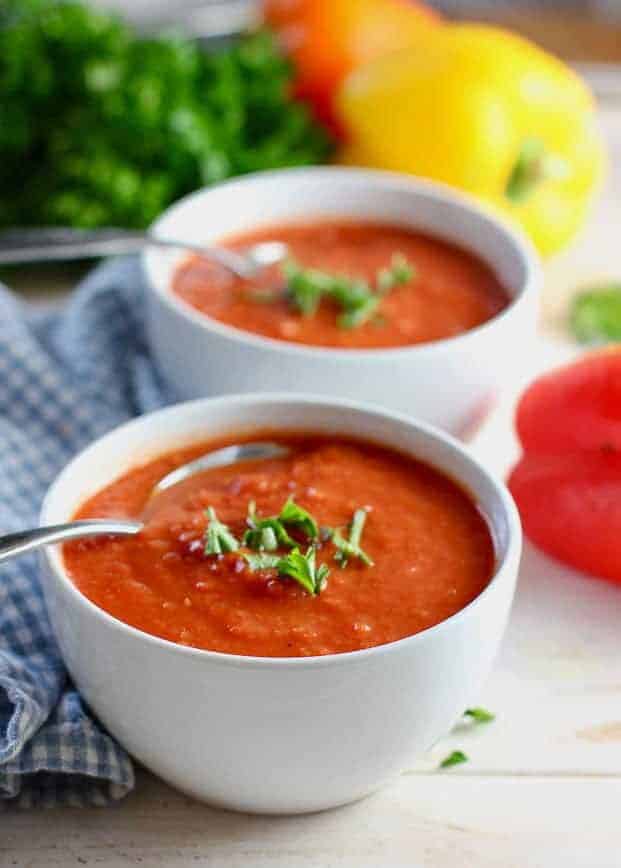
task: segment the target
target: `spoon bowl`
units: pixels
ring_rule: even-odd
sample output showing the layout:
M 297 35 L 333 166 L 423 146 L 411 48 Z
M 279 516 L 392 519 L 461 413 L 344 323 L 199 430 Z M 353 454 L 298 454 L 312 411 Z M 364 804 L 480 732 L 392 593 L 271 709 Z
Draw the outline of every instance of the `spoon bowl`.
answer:
M 89 519 L 36 528 L 0 536 L 0 563 L 9 559 L 47 545 L 55 544 L 73 539 L 104 535 L 135 535 L 143 529 L 145 523 L 141 520 L 109 519 Z M 266 441 L 231 445 L 208 453 L 170 472 L 155 485 L 149 497 L 149 505 L 160 494 L 199 472 L 244 461 L 283 457 L 290 452 L 288 448 L 278 443 Z
M 290 448 L 277 443 L 265 441 L 237 444 L 224 447 L 208 453 L 171 471 L 154 486 L 150 496 L 149 501 L 169 488 L 182 482 L 189 477 L 206 470 L 244 461 L 283 457 L 290 453 Z

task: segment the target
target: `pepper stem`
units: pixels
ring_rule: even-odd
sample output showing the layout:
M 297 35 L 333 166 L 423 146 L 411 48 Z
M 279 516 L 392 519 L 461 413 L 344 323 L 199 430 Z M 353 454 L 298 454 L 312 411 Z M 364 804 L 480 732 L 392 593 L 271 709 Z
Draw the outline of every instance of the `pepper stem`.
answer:
M 527 198 L 542 179 L 543 161 L 545 150 L 542 142 L 535 138 L 527 138 L 523 143 L 506 185 L 505 194 L 512 202 L 518 203 Z
M 540 139 L 532 137 L 524 140 L 516 161 L 510 174 L 505 189 L 505 196 L 516 205 L 528 198 L 542 181 L 565 174 L 565 163 L 557 157 L 548 153 L 543 143 Z

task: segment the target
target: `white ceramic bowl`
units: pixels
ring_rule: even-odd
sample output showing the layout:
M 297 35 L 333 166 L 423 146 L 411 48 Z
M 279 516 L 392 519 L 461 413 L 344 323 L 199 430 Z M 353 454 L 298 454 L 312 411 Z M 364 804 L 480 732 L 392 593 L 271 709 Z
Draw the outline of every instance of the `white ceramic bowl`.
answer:
M 534 334 L 540 273 L 537 257 L 527 241 L 472 201 L 445 186 L 393 173 L 334 167 L 317 167 L 258 173 L 194 193 L 170 208 L 152 228 L 156 234 L 199 242 L 216 241 L 227 234 L 249 230 L 264 224 L 328 217 L 383 221 L 418 229 L 469 250 L 490 265 L 513 299 L 507 308 L 492 320 L 458 337 L 410 347 L 384 350 L 347 350 L 304 346 L 255 335 L 232 327 L 205 316 L 171 292 L 172 275 L 185 254 L 152 248 L 145 253 L 143 262 L 150 291 L 147 298 L 149 340 L 161 372 L 179 399 L 234 393 L 277 391 L 300 391 L 365 400 L 408 413 L 454 433 L 465 431 L 482 415 L 499 387 L 514 380 Z
M 301 396 L 231 396 L 182 404 L 140 418 L 113 431 L 75 458 L 53 484 L 42 507 L 42 524 L 68 521 L 82 501 L 132 466 L 180 444 L 236 432 L 269 428 L 350 434 L 394 447 L 446 472 L 471 492 L 490 521 L 497 549 L 497 570 L 489 586 L 468 606 L 440 624 L 408 638 L 366 650 L 311 658 L 273 658 L 245 657 L 188 648 L 148 635 L 113 618 L 86 599 L 67 577 L 59 550 L 51 547 L 42 555 L 46 602 L 63 657 L 81 693 L 112 734 L 142 763 L 185 792 L 220 806 L 252 812 L 293 813 L 318 810 L 349 802 L 370 793 L 443 735 L 475 697 L 497 651 L 513 595 L 521 546 L 520 523 L 510 494 L 450 438 L 405 417 L 365 405 Z

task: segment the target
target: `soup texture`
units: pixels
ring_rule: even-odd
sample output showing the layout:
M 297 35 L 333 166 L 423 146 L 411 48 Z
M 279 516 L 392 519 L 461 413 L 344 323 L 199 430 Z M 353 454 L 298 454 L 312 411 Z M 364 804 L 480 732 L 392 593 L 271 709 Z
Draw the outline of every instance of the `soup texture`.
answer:
M 409 457 L 369 443 L 337 438 L 267 433 L 290 449 L 284 457 L 244 462 L 202 472 L 149 501 L 152 486 L 172 469 L 226 442 L 208 443 L 174 451 L 132 469 L 89 499 L 74 517 L 144 516 L 146 528 L 135 537 L 97 538 L 64 544 L 64 560 L 71 578 L 83 594 L 105 611 L 140 630 L 181 644 L 230 654 L 276 657 L 301 657 L 353 651 L 401 639 L 443 621 L 470 603 L 488 585 L 495 566 L 494 544 L 486 521 L 469 495 L 448 478 Z
M 291 271 L 279 265 L 264 270 L 256 281 L 241 280 L 204 259 L 193 256 L 180 265 L 173 279 L 172 292 L 202 313 L 225 324 L 269 338 L 306 345 L 358 350 L 402 347 L 454 337 L 487 322 L 506 307 L 510 299 L 491 269 L 475 256 L 455 246 L 408 229 L 383 224 L 320 221 L 315 223 L 268 226 L 252 232 L 223 239 L 221 244 L 237 250 L 259 242 L 279 240 L 287 244 L 298 278 L 291 281 Z M 386 278 L 395 262 L 404 265 L 391 286 Z M 309 284 L 325 287 L 319 299 L 308 299 Z M 329 278 L 344 278 L 356 284 L 346 293 L 338 279 L 331 287 Z M 302 295 L 291 290 L 299 285 Z

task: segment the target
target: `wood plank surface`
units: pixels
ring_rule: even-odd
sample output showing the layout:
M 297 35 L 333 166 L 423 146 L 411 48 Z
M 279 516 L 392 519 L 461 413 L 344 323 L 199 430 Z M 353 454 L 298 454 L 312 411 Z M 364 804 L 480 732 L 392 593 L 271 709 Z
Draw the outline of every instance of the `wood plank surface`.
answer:
M 450 773 L 443 775 L 404 775 L 389 788 L 356 804 L 329 812 L 292 818 L 264 818 L 217 811 L 191 801 L 149 778 L 141 780 L 138 791 L 120 809 L 16 814 L 8 828 L 4 824 L 0 833 L 0 866 L 26 868 L 74 868 L 85 865 L 117 868 L 136 865 L 178 868 L 205 866 L 212 868 L 348 868 L 570 868 L 618 868 L 620 780 L 577 778 L 489 777 Z

